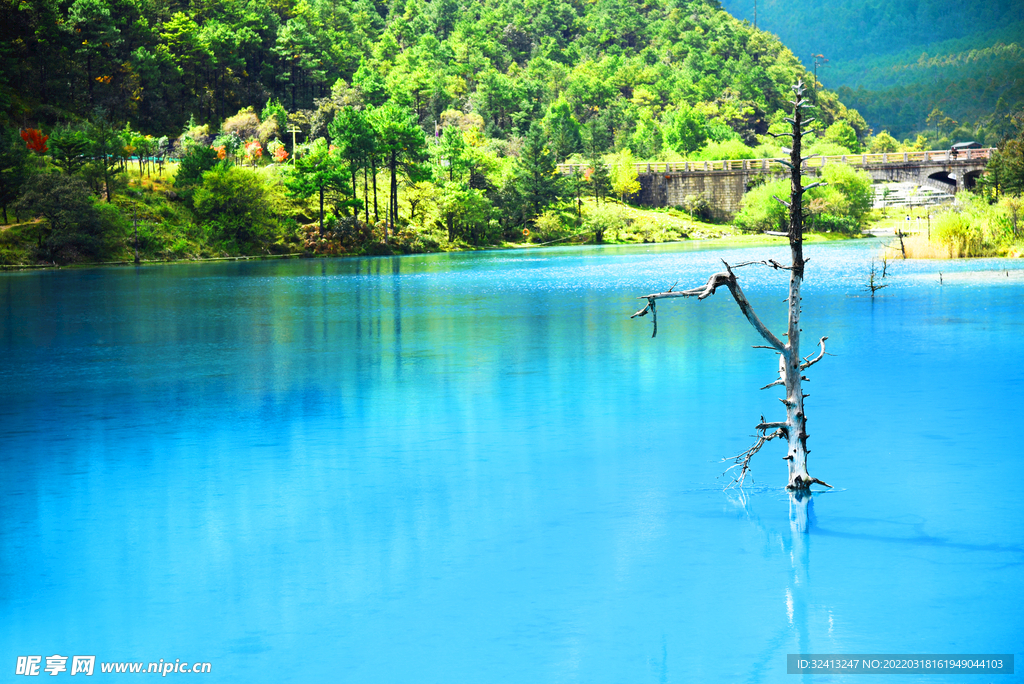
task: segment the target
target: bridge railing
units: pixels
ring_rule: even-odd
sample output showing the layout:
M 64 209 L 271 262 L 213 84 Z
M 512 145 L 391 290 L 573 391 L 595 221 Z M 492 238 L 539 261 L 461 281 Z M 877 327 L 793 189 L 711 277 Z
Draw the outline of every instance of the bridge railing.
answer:
M 988 159 L 996 148 L 981 148 L 960 151 L 955 159 L 949 149 L 943 150 L 856 154 L 833 156 L 818 156 L 812 157 L 804 162 L 804 168 L 820 168 L 828 164 L 845 163 L 859 167 L 884 164 L 919 163 L 965 161 Z M 641 162 L 634 165 L 638 173 L 693 173 L 752 170 L 776 173 L 788 171 L 788 167 L 780 163 L 778 159 L 763 159 L 665 162 Z M 589 168 L 590 164 L 558 164 L 558 172 L 569 176 L 576 169 L 582 172 Z

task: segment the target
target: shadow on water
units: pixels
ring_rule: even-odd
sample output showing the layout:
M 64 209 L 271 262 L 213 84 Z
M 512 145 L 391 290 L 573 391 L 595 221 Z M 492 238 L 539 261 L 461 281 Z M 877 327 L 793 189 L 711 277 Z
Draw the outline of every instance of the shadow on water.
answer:
M 836 492 L 788 492 L 788 529 L 780 527 L 777 522 L 763 519 L 755 512 L 750 495 L 742 490 L 732 490 L 730 501 L 741 510 L 741 514 L 760 534 L 768 547 L 780 552 L 788 561 L 788 574 L 784 592 L 785 622 L 766 638 L 757 658 L 751 663 L 746 682 L 774 681 L 777 677 L 779 664 L 790 653 L 808 654 L 821 651 L 821 640 L 813 625 L 827 614 L 828 632 L 831 637 L 834 608 L 831 604 L 822 604 L 820 594 L 815 600 L 811 579 L 811 549 L 817 537 L 819 544 L 829 538 L 861 542 L 932 547 L 955 551 L 1011 553 L 1023 553 L 1024 547 L 995 544 L 973 544 L 957 542 L 927 534 L 918 528 L 914 535 L 889 535 L 853 532 L 822 527 L 815 512 L 814 497 Z M 894 523 L 888 520 L 864 518 L 840 518 L 832 523 L 847 522 L 862 526 Z M 811 675 L 805 674 L 802 681 L 815 681 Z M 919 528 L 924 522 L 904 523 Z M 1023 560 L 1003 564 L 1013 566 L 1022 564 Z M 774 496 L 770 498 L 775 505 L 779 500 Z
M 1024 546 L 1009 546 L 998 544 L 971 544 L 951 541 L 944 538 L 932 536 L 922 532 L 913 536 L 892 536 L 849 532 L 825 528 L 815 525 L 808 533 L 812 533 L 816 536 L 828 537 L 873 542 L 892 543 L 902 545 L 928 546 L 965 551 L 982 552 L 1017 553 L 1024 554 Z M 879 523 L 883 521 L 868 519 L 856 519 L 862 523 Z M 917 527 L 923 523 L 912 523 Z M 893 524 L 893 521 L 884 521 L 888 524 Z
M 913 528 L 913 533 L 905 535 L 891 535 L 849 531 L 835 527 L 824 527 L 818 523 L 811 501 L 813 496 L 834 495 L 843 490 L 835 490 L 800 494 L 789 492 L 791 516 L 794 513 L 795 504 L 806 510 L 806 522 L 802 525 L 803 533 L 809 535 L 857 541 L 939 548 L 963 551 L 1024 554 L 1024 546 L 1013 546 L 1001 544 L 975 544 L 952 541 L 946 538 L 931 535 L 923 531 L 924 522 L 901 522 L 889 519 L 840 517 L 831 519 L 832 526 L 847 523 L 851 526 L 864 527 L 876 525 L 901 525 Z M 757 516 L 750 512 L 750 494 L 742 490 L 729 490 L 737 493 L 731 501 L 743 509 L 746 516 L 753 521 Z M 762 523 L 757 519 L 756 525 L 763 531 Z M 804 496 L 805 500 L 799 500 L 797 496 Z

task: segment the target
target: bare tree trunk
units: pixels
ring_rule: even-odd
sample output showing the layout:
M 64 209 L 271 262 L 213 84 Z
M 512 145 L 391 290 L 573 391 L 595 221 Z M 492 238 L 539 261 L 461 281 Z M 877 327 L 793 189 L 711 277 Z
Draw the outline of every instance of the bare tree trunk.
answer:
M 812 479 L 807 472 L 806 420 L 801 382 L 802 372 L 800 365 L 800 325 L 801 303 L 800 291 L 804 273 L 804 261 L 802 251 L 803 214 L 802 157 L 802 92 L 797 88 L 792 127 L 793 144 L 790 155 L 791 167 L 791 200 L 789 208 L 789 239 L 791 250 L 791 269 L 789 295 L 789 318 L 787 336 L 787 353 L 782 353 L 780 364 L 784 369 L 783 377 L 787 395 L 784 403 L 787 407 L 789 480 L 788 489 L 807 489 Z
M 825 336 L 819 340 L 820 353 L 814 358 L 800 356 L 800 341 L 801 287 L 804 275 L 805 260 L 802 253 L 803 211 L 803 193 L 820 183 L 802 186 L 801 169 L 804 160 L 801 156 L 802 127 L 814 119 L 803 120 L 802 108 L 809 106 L 803 99 L 803 84 L 798 82 L 795 87 L 794 116 L 786 120 L 791 123 L 793 143 L 789 161 L 778 160 L 791 170 L 790 202 L 775 198 L 788 207 L 791 264 L 786 266 L 774 260 L 754 261 L 733 265 L 723 262 L 727 271 L 714 274 L 704 286 L 682 291 L 670 291 L 646 295 L 647 305 L 632 317 L 652 314 L 654 329 L 652 337 L 657 335 L 656 301 L 663 298 L 694 297 L 702 300 L 712 295 L 720 285 L 727 287 L 744 316 L 767 343 L 764 347 L 779 353 L 779 378 L 761 389 L 784 385 L 787 395 L 781 400 L 786 408 L 786 420 L 777 422 L 766 422 L 763 418 L 757 426 L 758 439 L 750 449 L 729 460 L 734 463 L 727 471 L 740 468 L 733 481 L 741 485 L 750 468 L 750 460 L 766 442 L 781 437 L 787 441 L 788 480 L 787 489 L 804 492 L 814 483 L 831 486 L 810 476 L 807 470 L 807 420 L 804 408 L 805 395 L 802 391 L 803 371 L 819 361 L 825 354 Z M 750 265 L 761 265 L 790 272 L 788 303 L 788 323 L 785 343 L 776 337 L 760 320 L 746 298 L 733 270 Z
M 389 162 L 390 178 L 390 185 L 389 190 L 390 194 L 389 201 L 390 227 L 390 233 L 393 235 L 395 231 L 395 223 L 397 218 L 398 208 L 397 162 L 397 153 L 392 150 Z M 388 232 L 385 230 L 385 242 L 388 242 Z
M 371 170 L 373 193 L 374 215 L 374 222 L 379 223 L 378 203 L 377 182 L 377 172 L 375 162 L 375 158 L 371 158 Z
M 351 169 L 352 182 L 353 198 L 355 202 L 352 207 L 354 220 L 353 223 L 353 230 L 357 229 L 358 221 L 358 198 L 357 175 L 357 170 L 354 165 Z

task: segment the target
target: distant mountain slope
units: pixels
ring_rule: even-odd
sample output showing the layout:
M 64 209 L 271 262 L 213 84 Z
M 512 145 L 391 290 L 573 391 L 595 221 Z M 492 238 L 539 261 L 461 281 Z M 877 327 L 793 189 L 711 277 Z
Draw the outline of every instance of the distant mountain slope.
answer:
M 983 123 L 999 107 L 1010 109 L 1024 106 L 1024 3 L 1019 0 L 921 0 L 905 2 L 896 0 L 844 0 L 806 3 L 793 0 L 757 0 L 757 27 L 777 34 L 809 68 L 813 66 L 813 55 L 822 54 L 830 61 L 818 70 L 818 78 L 828 87 L 840 91 L 845 103 L 859 110 L 875 130 L 887 129 L 899 138 L 927 128 L 927 116 L 937 107 L 957 122 Z M 753 21 L 754 0 L 725 0 L 724 5 L 735 16 Z M 986 128 L 988 136 L 999 136 L 998 126 Z

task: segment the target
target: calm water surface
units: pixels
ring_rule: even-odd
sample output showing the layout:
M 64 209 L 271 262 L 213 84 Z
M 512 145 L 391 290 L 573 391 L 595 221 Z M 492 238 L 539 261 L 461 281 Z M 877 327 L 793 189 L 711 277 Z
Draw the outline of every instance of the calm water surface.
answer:
M 778 388 L 761 392 L 777 365 L 724 292 L 708 300 L 662 302 L 658 337 L 651 340 L 649 319 L 629 320 L 641 293 L 702 283 L 721 262 L 788 255 L 772 249 L 717 251 L 674 245 L 26 273 L 0 276 L 0 475 L 0 672 L 12 680 L 17 655 L 92 654 L 100 661 L 210 661 L 206 682 L 602 683 L 856 681 L 856 676 L 786 676 L 787 653 L 1015 653 L 1024 673 L 1024 465 L 1021 457 L 1024 339 L 1024 269 L 998 261 L 897 263 L 880 297 L 864 296 L 872 244 L 809 247 L 804 344 L 828 334 L 831 355 L 809 371 L 810 472 L 837 487 L 802 507 L 785 494 L 784 448 L 772 443 L 756 457 L 753 486 L 725 493 L 720 459 L 746 449 L 759 416 L 782 418 Z M 782 331 L 785 277 L 765 269 L 743 269 L 744 288 L 762 317 Z

